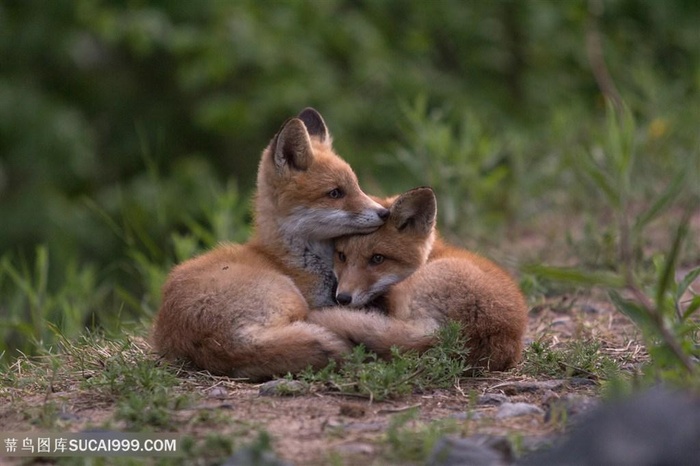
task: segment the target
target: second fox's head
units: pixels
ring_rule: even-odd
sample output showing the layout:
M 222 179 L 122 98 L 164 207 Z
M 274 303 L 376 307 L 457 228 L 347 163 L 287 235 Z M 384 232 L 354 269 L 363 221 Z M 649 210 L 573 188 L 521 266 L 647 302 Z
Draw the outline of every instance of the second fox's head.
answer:
M 435 236 L 435 225 L 437 209 L 434 192 L 429 188 L 423 187 L 411 190 L 397 197 L 382 201 L 389 209 L 390 214 L 386 224 L 371 234 L 346 236 L 335 240 L 334 272 L 338 281 L 336 299 L 339 304 L 362 308 L 387 292 L 391 286 L 405 279 L 427 261 Z

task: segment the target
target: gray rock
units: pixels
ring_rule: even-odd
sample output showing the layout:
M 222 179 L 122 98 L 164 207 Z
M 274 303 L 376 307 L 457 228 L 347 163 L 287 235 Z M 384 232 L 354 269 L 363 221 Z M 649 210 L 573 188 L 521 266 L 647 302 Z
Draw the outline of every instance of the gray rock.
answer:
M 360 442 L 353 442 L 340 445 L 334 448 L 334 451 L 346 455 L 364 455 L 368 456 L 374 454 L 377 448 L 372 444 Z
M 700 464 L 700 398 L 696 395 L 659 389 L 655 389 L 627 400 L 602 405 L 585 415 L 586 419 L 573 430 L 571 436 L 558 446 L 546 452 L 527 456 L 518 464 L 522 466 L 550 465 L 585 466 L 603 465 L 614 466 L 687 466 Z
M 477 405 L 500 405 L 505 402 L 508 401 L 508 397 L 500 393 L 486 393 L 478 398 Z
M 477 435 L 466 438 L 459 438 L 448 436 L 440 439 L 429 456 L 426 465 L 431 466 L 461 466 L 465 465 L 476 466 L 505 466 L 512 463 L 513 451 L 510 443 L 505 437 L 496 437 L 485 435 Z
M 292 465 L 278 458 L 275 453 L 269 450 L 260 451 L 253 447 L 246 447 L 238 450 L 223 463 L 223 466 L 290 466 Z
M 569 422 L 577 418 L 582 414 L 587 412 L 596 407 L 600 404 L 596 398 L 574 394 L 568 394 L 560 398 L 552 398 L 546 402 L 545 422 L 556 421 L 564 421 Z
M 554 391 L 571 386 L 577 387 L 579 386 L 596 385 L 596 382 L 592 380 L 583 378 L 571 378 L 569 379 L 550 380 L 540 381 L 531 381 L 511 382 L 503 384 L 499 384 L 497 387 L 503 391 L 507 395 L 516 395 L 526 393 L 532 393 L 550 391 L 548 390 Z
M 306 383 L 297 380 L 275 379 L 261 385 L 259 389 L 259 394 L 262 396 L 298 396 L 308 393 L 309 387 Z
M 520 402 L 514 403 L 507 402 L 500 405 L 495 417 L 498 419 L 502 419 L 534 414 L 540 415 L 544 415 L 544 410 L 537 406 L 532 404 Z

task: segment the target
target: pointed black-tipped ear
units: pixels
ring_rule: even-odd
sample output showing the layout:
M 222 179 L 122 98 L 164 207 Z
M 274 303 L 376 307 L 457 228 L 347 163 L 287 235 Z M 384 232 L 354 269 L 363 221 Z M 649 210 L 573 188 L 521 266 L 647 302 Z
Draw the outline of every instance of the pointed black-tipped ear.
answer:
M 329 133 L 326 125 L 320 113 L 311 107 L 307 107 L 299 113 L 298 118 L 303 122 L 310 136 L 317 137 L 319 138 L 321 142 L 326 142 L 329 138 Z
M 391 206 L 389 219 L 398 230 L 412 233 L 420 235 L 427 235 L 431 233 L 435 225 L 437 212 L 437 204 L 436 197 L 432 189 L 428 187 L 420 187 L 408 191 L 399 196 Z
M 311 142 L 305 125 L 300 119 L 292 118 L 285 122 L 283 126 L 273 141 L 273 156 L 275 165 L 279 172 L 288 169 L 300 171 L 306 171 L 313 160 L 313 151 L 311 147 Z

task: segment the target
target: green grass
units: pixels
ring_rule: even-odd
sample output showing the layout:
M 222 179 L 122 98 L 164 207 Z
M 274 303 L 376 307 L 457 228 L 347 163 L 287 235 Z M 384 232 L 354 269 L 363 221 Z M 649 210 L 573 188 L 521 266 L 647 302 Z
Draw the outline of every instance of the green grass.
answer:
M 525 348 L 523 357 L 524 361 L 520 370 L 524 374 L 537 377 L 569 378 L 574 377 L 589 378 L 595 380 L 608 380 L 619 376 L 620 369 L 614 360 L 600 351 L 600 343 L 591 339 L 580 340 L 576 339 L 563 344 L 561 348 L 553 348 L 550 342 L 544 338 L 533 342 Z
M 508 234 L 517 250 L 502 263 L 519 271 L 522 287 L 530 301 L 560 302 L 558 311 L 568 314 L 577 311 L 572 301 L 557 298 L 564 293 L 602 296 L 638 326 L 650 358 L 639 377 L 629 379 L 593 339 L 572 340 L 553 346 L 543 334 L 525 349 L 524 362 L 514 374 L 538 378 L 588 377 L 623 394 L 633 385 L 663 383 L 700 390 L 700 324 L 700 295 L 690 284 L 700 276 L 700 248 L 693 241 L 691 217 L 698 205 L 697 174 L 686 167 L 699 165 L 700 153 L 670 144 L 671 156 L 653 145 L 660 144 L 632 111 L 609 109 L 605 120 L 586 119 L 581 133 L 572 130 L 573 115 L 564 113 L 546 142 L 550 152 L 528 165 L 526 157 L 541 146 L 510 130 L 501 133 L 466 116 L 463 127 L 436 113 L 419 100 L 415 107 L 406 107 L 407 143 L 384 160 L 390 168 L 402 165 L 412 184 L 433 184 L 438 192 L 444 235 L 488 245 Z M 161 243 L 150 236 L 149 220 L 165 228 L 174 205 L 168 189 L 154 189 L 153 211 L 130 209 L 137 199 L 126 195 L 119 216 L 110 216 L 95 203 L 93 210 L 122 241 L 124 256 L 106 272 L 89 263 L 65 262 L 48 246 L 38 246 L 32 258 L 9 252 L 0 257 L 0 309 L 7 318 L 0 322 L 2 395 L 23 414 L 25 423 L 43 429 L 70 428 L 70 403 L 52 394 L 82 391 L 88 401 L 106 411 L 101 427 L 135 430 L 172 430 L 203 397 L 192 386 L 192 375 L 160 361 L 137 335 L 145 333 L 159 304 L 160 287 L 171 266 L 225 239 L 246 240 L 249 224 L 246 199 L 232 185 L 215 187 L 202 207 Z M 336 394 L 373 401 L 392 400 L 437 389 L 452 390 L 466 372 L 464 342 L 456 325 L 442 331 L 438 346 L 422 354 L 395 352 L 391 361 L 380 360 L 360 346 L 340 365 L 289 376 L 309 384 L 310 393 Z M 207 433 L 184 439 L 187 458 L 220 460 L 249 445 L 252 456 L 272 448 L 262 425 L 229 420 L 224 412 L 198 411 L 186 427 Z M 395 416 L 385 434 L 382 453 L 388 462 L 423 462 L 438 437 L 462 428 L 449 421 L 423 422 L 412 412 Z M 545 248 L 517 247 L 520 232 L 548 238 Z M 138 278 L 139 287 L 122 286 L 113 271 Z M 155 172 L 149 182 L 156 185 L 163 182 Z M 654 153 L 660 158 L 652 162 L 646 155 Z M 541 211 L 554 215 L 542 220 Z M 202 374 L 206 385 L 214 380 Z
M 399 352 L 397 348 L 392 348 L 392 358 L 387 361 L 378 359 L 376 354 L 367 351 L 363 345 L 356 346 L 338 368 L 334 362 L 319 371 L 307 370 L 298 375 L 298 379 L 311 384 L 320 385 L 343 394 L 363 397 L 379 401 L 392 398 L 397 398 L 410 393 L 436 388 L 450 388 L 467 370 L 465 341 L 458 324 L 452 323 L 439 330 L 437 345 L 420 355 L 414 352 Z
M 414 105 L 403 106 L 407 140 L 383 161 L 387 166 L 401 174 L 410 185 L 432 184 L 438 193 L 442 233 L 471 243 L 481 239 L 489 249 L 511 225 L 517 226 L 509 235 L 517 241 L 519 224 L 526 228 L 550 227 L 534 213 L 551 210 L 560 218 L 561 226 L 574 219 L 580 230 L 534 231 L 552 238 L 553 247 L 531 253 L 527 249 L 499 261 L 512 268 L 520 266 L 523 289 L 532 301 L 566 291 L 562 282 L 584 293 L 593 288 L 604 288 L 614 305 L 641 326 L 661 378 L 698 380 L 697 370 L 688 362 L 697 356 L 697 314 L 700 297 L 682 297 L 695 273 L 691 271 L 686 282 L 674 280 L 678 269 L 700 263 L 700 249 L 689 240 L 689 216 L 700 203 L 696 177 L 687 167 L 700 166 L 700 152 L 659 139 L 659 131 L 650 131 L 640 119 L 632 110 L 609 108 L 605 120 L 587 119 L 581 127 L 589 136 L 582 140 L 573 124 L 579 113 L 557 112 L 552 132 L 544 142 L 554 145 L 565 142 L 562 150 L 536 159 L 528 166 L 521 153 L 533 153 L 544 141 L 530 142 L 511 127 L 497 132 L 468 112 L 455 121 L 455 112 L 438 112 L 419 97 Z M 172 226 L 177 210 L 173 196 L 182 192 L 144 156 L 148 175 L 138 189 L 122 191 L 114 200 L 119 208 L 107 208 L 92 200 L 84 201 L 122 245 L 124 256 L 105 271 L 94 265 L 68 261 L 48 246 L 38 246 L 30 257 L 7 251 L 0 259 L 0 307 L 6 317 L 0 325 L 0 366 L 8 368 L 19 354 L 40 354 L 64 338 L 77 339 L 87 328 L 114 334 L 144 332 L 158 309 L 162 284 L 171 266 L 224 240 L 244 241 L 249 233 L 248 197 L 239 193 L 235 184 L 210 183 L 208 190 L 183 174 L 182 184 L 197 184 L 196 199 L 189 199 L 182 228 L 169 232 L 166 241 L 156 241 L 154 231 Z M 341 379 L 338 390 L 381 398 L 408 391 L 431 377 L 430 367 L 442 367 L 444 361 L 426 365 L 406 381 L 396 374 L 412 374 L 409 359 L 396 360 L 407 367 L 386 368 L 366 354 L 358 353 L 343 368 L 354 381 L 347 389 Z M 678 163 L 678 157 L 663 154 L 658 144 L 667 144 L 688 163 Z M 544 262 L 552 254 L 571 266 L 557 267 Z M 152 195 L 147 205 L 138 205 L 137 193 L 144 191 Z M 206 169 L 196 165 L 196 175 L 209 176 Z M 138 287 L 123 285 L 137 276 Z M 645 154 L 652 153 L 662 161 L 651 161 Z M 667 236 L 667 242 L 651 239 Z
M 22 415 L 22 422 L 42 430 L 59 431 L 73 431 L 78 425 L 82 429 L 96 428 L 135 432 L 188 432 L 182 438 L 179 448 L 184 456 L 174 460 L 150 458 L 148 464 L 185 464 L 191 461 L 220 461 L 240 450 L 247 450 L 254 456 L 271 450 L 271 439 L 262 426 L 254 420 L 246 421 L 233 420 L 224 409 L 197 409 L 194 416 L 191 411 L 202 401 L 202 388 L 211 386 L 214 380 L 208 375 L 181 372 L 178 367 L 162 362 L 142 338 L 122 336 L 118 339 L 110 339 L 98 334 L 87 333 L 77 339 L 61 339 L 55 347 L 38 356 L 18 358 L 0 377 L 0 396 Z M 98 415 L 86 425 L 76 414 L 86 409 L 98 411 Z M 117 458 L 118 464 L 139 464 L 128 458 Z M 99 458 L 95 458 L 96 464 L 110 464 Z M 62 463 L 72 464 L 70 459 L 61 459 Z M 206 432 L 198 435 L 191 434 L 198 431 Z
M 700 322 L 697 317 L 700 306 L 700 297 L 689 286 L 700 274 L 700 268 L 694 267 L 684 277 L 676 278 L 679 266 L 684 262 L 684 251 L 690 249 L 695 242 L 689 241 L 690 219 L 700 205 L 699 194 L 688 185 L 690 176 L 684 167 L 676 165 L 672 180 L 642 202 L 643 192 L 635 181 L 643 162 L 640 158 L 633 115 L 628 108 L 614 109 L 611 104 L 608 109 L 607 121 L 600 147 L 593 147 L 590 152 L 581 154 L 579 161 L 579 173 L 582 179 L 592 186 L 599 199 L 609 210 L 614 221 L 609 226 L 598 229 L 598 236 L 606 245 L 607 254 L 599 255 L 603 260 L 576 267 L 565 268 L 536 265 L 529 267 L 528 271 L 545 279 L 564 282 L 589 288 L 598 286 L 606 290 L 610 300 L 617 310 L 628 317 L 640 328 L 652 360 L 646 371 L 651 381 L 660 379 L 683 386 L 700 387 L 700 370 L 695 362 L 700 355 Z M 647 253 L 648 236 L 651 225 L 672 208 L 682 213 L 675 216 L 677 224 L 668 234 L 665 249 L 651 254 Z M 534 355 L 552 355 L 544 348 L 530 348 Z M 585 238 L 597 237 L 592 233 Z M 697 257 L 692 263 L 697 264 Z
M 426 422 L 418 422 L 418 409 L 414 409 L 393 416 L 385 435 L 386 448 L 385 457 L 389 460 L 401 464 L 408 463 L 419 464 L 425 461 L 438 440 L 446 434 L 459 432 L 461 428 L 457 420 L 449 419 Z

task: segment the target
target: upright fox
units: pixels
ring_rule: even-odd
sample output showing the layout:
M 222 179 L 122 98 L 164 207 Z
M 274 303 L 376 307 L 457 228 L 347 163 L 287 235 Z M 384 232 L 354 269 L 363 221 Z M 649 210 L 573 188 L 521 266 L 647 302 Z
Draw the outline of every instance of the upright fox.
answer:
M 162 305 L 155 320 L 153 338 L 157 350 L 166 357 L 189 360 L 199 367 L 215 373 L 258 380 L 303 369 L 310 365 L 318 369 L 349 351 L 349 342 L 326 329 L 306 321 L 310 308 L 334 304 L 333 287 L 335 282 L 332 271 L 333 239 L 341 235 L 367 233 L 381 227 L 390 212 L 362 192 L 350 166 L 334 153 L 325 121 L 318 112 L 309 108 L 285 123 L 263 152 L 259 166 L 254 207 L 254 233 L 249 242 L 243 245 L 225 244 L 176 266 L 171 272 L 163 288 Z
M 391 210 L 389 218 L 381 228 L 370 234 L 349 236 L 336 240 L 335 273 L 338 279 L 337 300 L 340 304 L 355 307 L 375 306 L 374 312 L 362 312 L 341 307 L 311 312 L 310 320 L 355 343 L 362 343 L 381 356 L 389 357 L 391 345 L 404 350 L 425 350 L 435 344 L 435 331 L 450 321 L 458 321 L 466 334 L 471 366 L 503 371 L 513 366 L 520 360 L 522 339 L 527 323 L 527 308 L 519 288 L 505 271 L 487 259 L 466 250 L 449 246 L 439 239 L 435 230 L 436 200 L 431 188 L 416 188 L 398 197 L 380 201 Z

